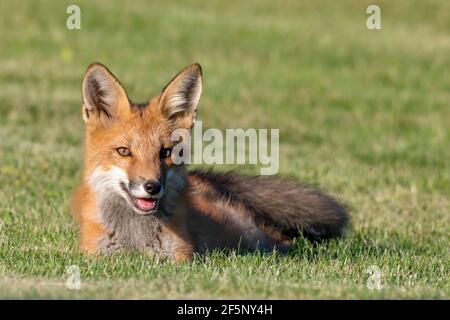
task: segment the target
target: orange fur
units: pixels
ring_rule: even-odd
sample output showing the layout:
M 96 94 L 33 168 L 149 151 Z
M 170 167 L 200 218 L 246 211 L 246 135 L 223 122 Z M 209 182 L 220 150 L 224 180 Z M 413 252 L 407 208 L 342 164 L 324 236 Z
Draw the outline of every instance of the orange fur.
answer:
M 97 209 L 93 195 L 86 186 L 87 185 L 82 184 L 76 190 L 72 199 L 72 210 L 79 223 L 81 230 L 81 248 L 87 252 L 91 253 L 95 253 L 97 250 L 98 241 L 104 236 L 108 235 L 107 231 L 105 228 L 96 216 Z

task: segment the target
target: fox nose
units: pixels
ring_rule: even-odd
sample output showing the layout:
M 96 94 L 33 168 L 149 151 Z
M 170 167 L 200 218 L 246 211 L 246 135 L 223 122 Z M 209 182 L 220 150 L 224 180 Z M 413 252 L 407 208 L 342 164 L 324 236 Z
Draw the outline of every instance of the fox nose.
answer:
M 143 185 L 144 189 L 147 193 L 151 195 L 155 195 L 159 193 L 161 189 L 161 185 L 158 181 L 154 180 L 147 180 Z

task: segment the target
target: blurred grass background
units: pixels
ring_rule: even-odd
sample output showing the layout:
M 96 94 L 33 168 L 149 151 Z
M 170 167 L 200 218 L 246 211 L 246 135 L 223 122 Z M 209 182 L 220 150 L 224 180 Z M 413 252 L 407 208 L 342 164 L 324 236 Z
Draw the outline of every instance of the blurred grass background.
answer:
M 0 220 L 0 297 L 149 298 L 450 298 L 449 230 L 450 160 L 450 3 L 446 1 L 298 1 L 165 1 L 161 2 L 59 1 L 7 1 L 0 2 Z M 229 128 L 280 128 L 280 174 L 318 184 L 345 201 L 352 207 L 353 229 L 347 239 L 316 246 L 300 241 L 290 256 L 226 256 L 214 253 L 180 266 L 152 261 L 147 255 L 125 253 L 113 257 L 87 258 L 77 250 L 77 229 L 66 206 L 71 192 L 78 181 L 82 163 L 83 125 L 81 118 L 81 81 L 85 68 L 93 61 L 101 61 L 115 73 L 135 101 L 144 101 L 159 93 L 164 84 L 185 65 L 197 61 L 203 65 L 204 89 L 198 112 L 204 127 Z M 80 266 L 83 286 L 78 292 L 64 288 L 65 268 L 73 264 Z M 366 27 L 366 8 L 370 3 L 381 6 L 382 30 L 370 32 Z M 367 290 L 366 285 L 369 265 L 378 265 L 382 272 L 383 290 Z M 81 30 L 67 30 L 66 7 L 77 3 L 81 9 Z M 243 172 L 257 174 L 257 167 L 240 167 Z

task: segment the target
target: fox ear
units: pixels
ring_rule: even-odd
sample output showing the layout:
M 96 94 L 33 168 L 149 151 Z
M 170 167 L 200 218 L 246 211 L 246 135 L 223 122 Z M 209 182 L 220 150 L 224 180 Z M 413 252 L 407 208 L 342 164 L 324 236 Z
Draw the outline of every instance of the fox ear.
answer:
M 83 108 L 83 118 L 87 124 L 93 121 L 103 123 L 101 124 L 106 125 L 112 120 L 117 120 L 123 112 L 129 109 L 129 101 L 125 91 L 119 82 L 111 72 L 103 65 L 99 63 L 93 63 L 88 68 L 84 76 L 82 88 L 83 98 L 84 103 Z
M 170 121 L 174 122 L 177 127 L 191 129 L 195 121 L 197 107 L 202 91 L 202 71 L 201 66 L 197 63 L 189 65 L 176 75 L 163 90 L 159 104 L 161 113 Z

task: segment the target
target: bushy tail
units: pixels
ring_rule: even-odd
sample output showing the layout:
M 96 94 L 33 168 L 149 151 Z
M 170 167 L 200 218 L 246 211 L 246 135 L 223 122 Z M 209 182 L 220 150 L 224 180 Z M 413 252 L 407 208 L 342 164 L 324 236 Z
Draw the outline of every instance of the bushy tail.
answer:
M 348 225 L 349 219 L 346 207 L 330 196 L 316 188 L 291 181 L 269 176 L 251 177 L 230 172 L 224 173 L 208 171 L 193 171 L 189 173 L 207 182 L 216 189 L 217 193 L 232 203 L 237 203 L 245 207 L 253 216 L 256 223 L 266 229 L 271 229 L 282 234 L 286 238 L 292 239 L 297 237 L 302 233 L 304 237 L 313 240 L 319 240 L 342 236 Z

